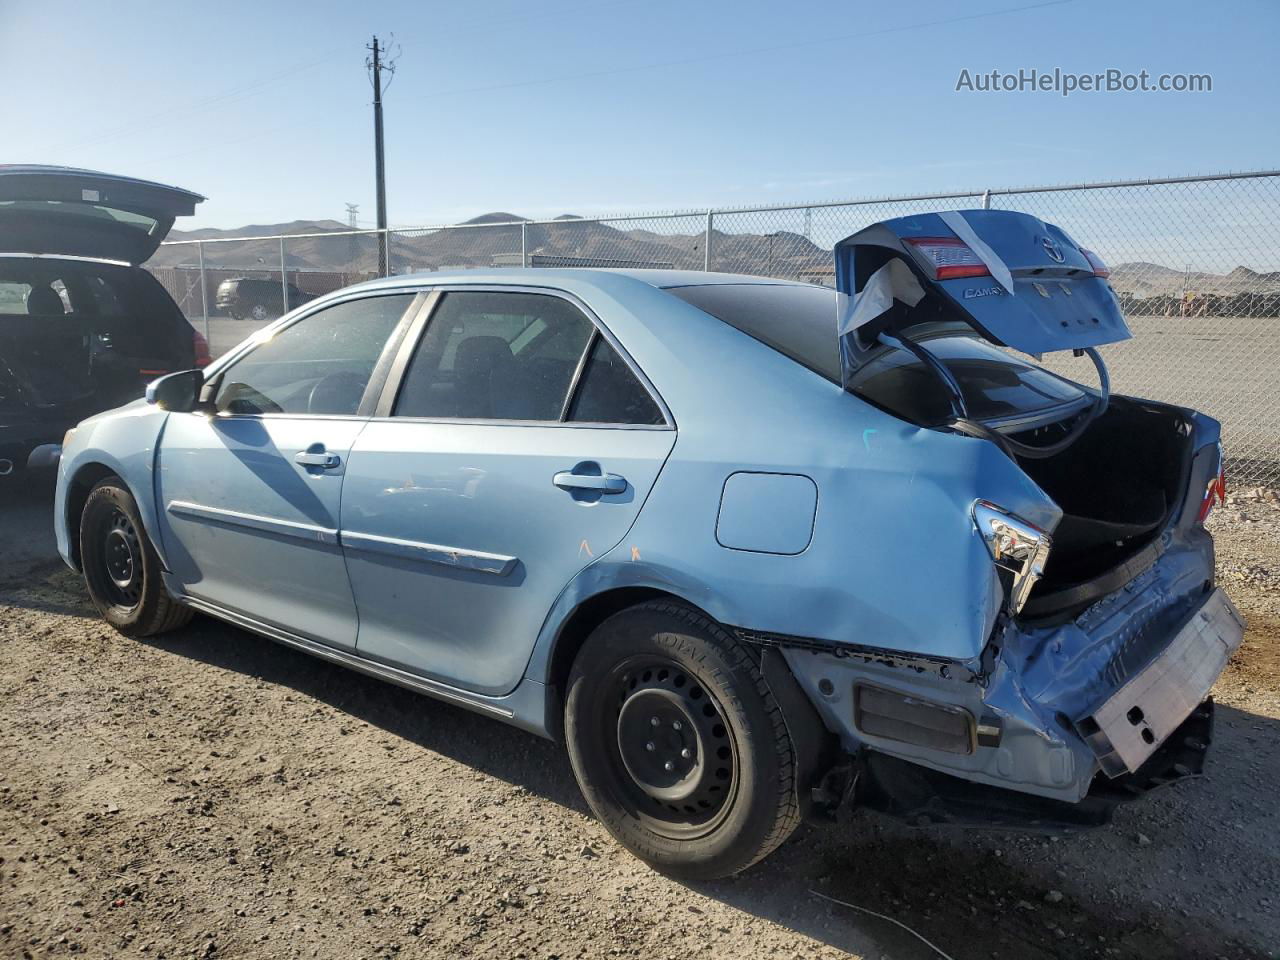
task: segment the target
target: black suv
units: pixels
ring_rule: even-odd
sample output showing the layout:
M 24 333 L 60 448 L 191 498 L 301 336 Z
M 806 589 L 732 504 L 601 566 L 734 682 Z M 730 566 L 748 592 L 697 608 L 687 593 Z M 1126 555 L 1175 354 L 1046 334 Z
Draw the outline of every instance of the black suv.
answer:
M 178 216 L 191 215 L 203 197 L 189 191 L 144 181 L 71 168 L 30 165 L 0 165 L 0 380 L 0 480 L 22 469 L 37 446 L 60 443 L 65 431 L 87 417 L 142 396 L 148 382 L 164 374 L 209 363 L 208 345 L 184 316 L 165 288 L 140 265 L 154 253 Z M 41 454 L 35 462 L 53 463 L 51 457 Z
M 215 298 L 216 308 L 219 312 L 241 320 L 249 319 L 264 322 L 282 315 L 282 290 L 280 280 L 243 277 L 226 279 L 219 284 Z M 306 293 L 290 282 L 287 286 L 288 306 L 290 310 L 314 298 L 313 294 Z

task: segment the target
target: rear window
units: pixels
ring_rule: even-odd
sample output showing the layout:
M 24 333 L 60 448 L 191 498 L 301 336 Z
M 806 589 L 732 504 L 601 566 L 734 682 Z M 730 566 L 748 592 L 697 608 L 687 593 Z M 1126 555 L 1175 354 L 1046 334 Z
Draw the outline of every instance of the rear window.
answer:
M 916 339 L 945 365 L 959 383 L 970 417 L 989 423 L 1023 417 L 1084 400 L 1086 395 L 1078 386 L 968 333 Z M 931 425 L 946 422 L 951 416 L 949 394 L 934 373 L 926 369 L 916 357 L 901 350 L 887 349 L 861 366 L 850 379 L 849 388 L 876 405 L 916 424 Z
M 711 284 L 666 289 L 669 293 L 749 335 L 838 385 L 842 379 L 837 333 L 837 292 L 817 286 L 770 284 Z M 1085 400 L 1086 394 L 1076 385 L 988 343 L 960 324 L 948 324 L 942 332 L 916 338 L 950 370 L 962 389 L 971 417 L 986 421 L 1014 419 Z M 950 416 L 949 395 L 942 383 L 915 357 L 900 350 L 887 348 L 872 357 L 852 375 L 848 388 L 875 405 L 911 422 L 929 426 L 946 421 Z
M 836 292 L 828 288 L 800 285 L 762 284 L 710 284 L 706 285 L 666 288 L 667 292 L 762 342 L 835 383 L 841 382 L 840 358 L 836 331 Z

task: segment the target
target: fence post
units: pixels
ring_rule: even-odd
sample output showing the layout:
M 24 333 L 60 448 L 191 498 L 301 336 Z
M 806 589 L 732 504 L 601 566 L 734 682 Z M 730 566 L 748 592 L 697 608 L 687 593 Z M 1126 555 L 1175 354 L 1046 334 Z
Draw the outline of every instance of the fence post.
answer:
M 202 241 L 197 241 L 199 272 L 201 291 L 203 333 L 206 343 L 210 342 L 207 282 Z
M 706 218 L 704 242 L 704 270 L 710 271 L 712 260 L 713 210 L 708 210 L 706 214 Z
M 287 313 L 289 309 L 288 300 L 288 290 L 287 275 L 285 263 L 285 239 L 282 235 L 279 239 L 279 257 L 281 277 L 282 313 Z
M 527 221 L 521 221 L 521 247 L 522 267 L 526 268 L 529 266 L 527 240 Z
M 991 197 L 990 190 L 984 190 L 982 197 L 982 210 L 990 209 Z

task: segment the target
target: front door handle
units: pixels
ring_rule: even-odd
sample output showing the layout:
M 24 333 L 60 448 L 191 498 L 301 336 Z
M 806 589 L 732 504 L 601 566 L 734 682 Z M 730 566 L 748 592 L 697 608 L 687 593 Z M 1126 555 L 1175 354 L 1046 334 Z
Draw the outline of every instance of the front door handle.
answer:
M 334 469 L 340 465 L 341 459 L 338 455 L 321 451 L 304 451 L 296 454 L 294 459 L 297 464 L 310 467 L 319 467 L 325 469 Z
M 606 495 L 623 493 L 627 487 L 627 482 L 625 478 L 619 475 L 607 473 L 599 474 L 588 474 L 565 471 L 555 474 L 553 478 L 553 484 L 561 489 L 599 492 Z

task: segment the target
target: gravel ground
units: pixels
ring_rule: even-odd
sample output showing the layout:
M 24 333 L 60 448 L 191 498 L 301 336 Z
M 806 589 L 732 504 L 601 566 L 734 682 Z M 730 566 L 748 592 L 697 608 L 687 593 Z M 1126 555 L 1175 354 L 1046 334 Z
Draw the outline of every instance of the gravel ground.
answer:
M 561 748 L 483 718 L 311 659 L 207 618 L 150 643 L 123 639 L 92 616 L 81 584 L 53 555 L 47 489 L 0 490 L 0 696 L 0 956 L 336 958 L 477 957 L 860 957 L 923 960 L 937 955 L 891 923 L 812 897 L 813 889 L 907 923 L 957 960 L 973 958 L 1280 956 L 1280 833 L 1275 827 L 1280 778 L 1280 506 L 1267 491 L 1240 491 L 1212 520 L 1219 537 L 1221 579 L 1250 621 L 1246 644 L 1218 685 L 1218 728 L 1207 774 L 1121 811 L 1110 829 L 1060 840 L 902 827 L 871 814 L 852 813 L 836 825 L 805 825 L 777 854 L 736 880 L 689 886 L 658 876 L 620 850 L 586 812 Z

